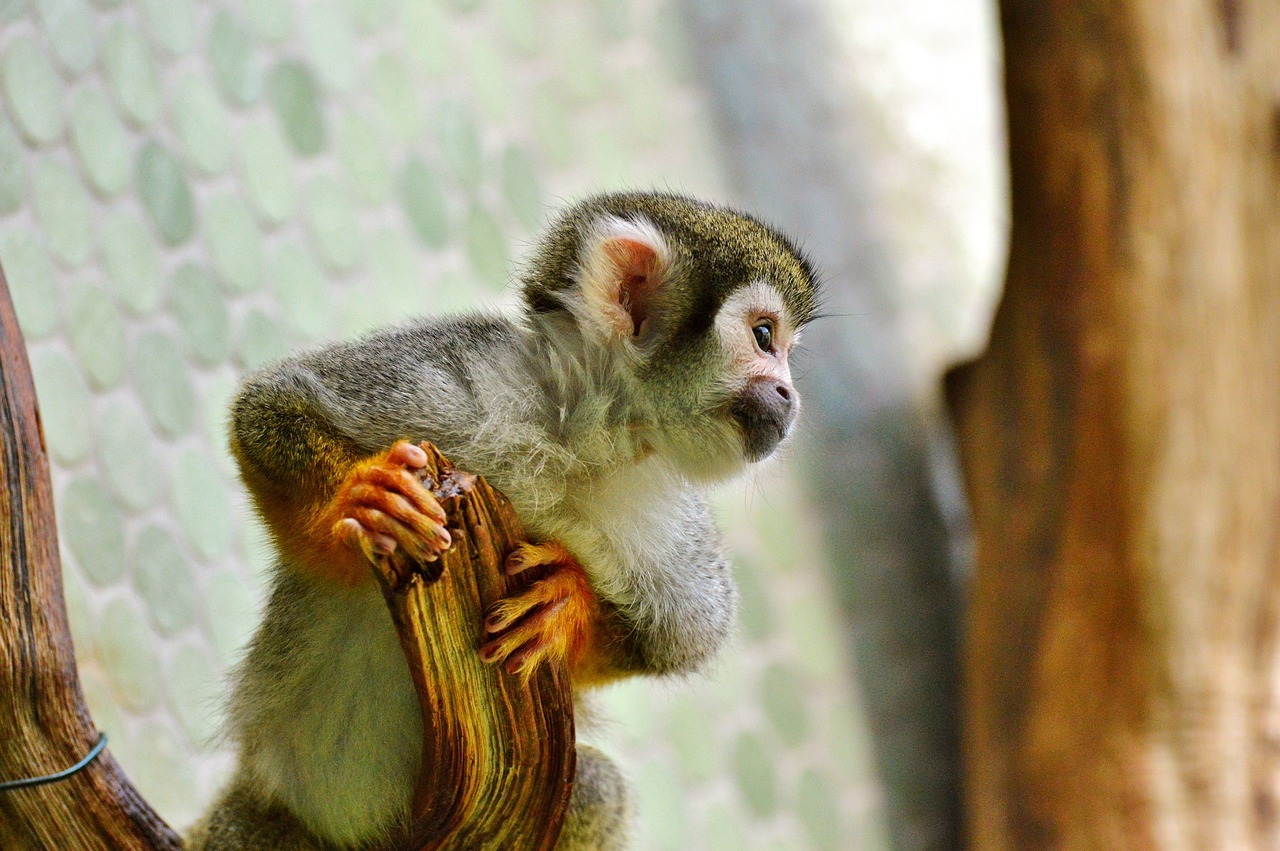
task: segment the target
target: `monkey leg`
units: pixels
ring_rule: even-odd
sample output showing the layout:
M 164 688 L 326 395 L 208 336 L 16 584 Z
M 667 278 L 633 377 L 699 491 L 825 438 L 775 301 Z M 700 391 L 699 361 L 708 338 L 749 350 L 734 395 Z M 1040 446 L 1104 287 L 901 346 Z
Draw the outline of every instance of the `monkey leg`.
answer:
M 288 811 L 235 783 L 225 791 L 210 811 L 188 831 L 184 846 L 188 851 L 339 851 L 338 847 L 316 838 Z M 627 783 L 614 763 L 595 748 L 580 744 L 577 749 L 577 771 L 570 806 L 563 831 L 556 847 L 557 851 L 624 851 L 628 844 L 629 794 Z
M 556 851 L 622 851 L 628 846 L 629 794 L 627 783 L 614 763 L 598 750 L 587 745 L 579 745 L 577 749 L 577 771 L 569 811 L 562 834 L 556 847 Z
M 336 847 L 315 837 L 286 809 L 245 788 L 238 781 L 225 790 L 209 812 L 190 829 L 184 844 L 186 851 L 288 851 L 339 851 Z

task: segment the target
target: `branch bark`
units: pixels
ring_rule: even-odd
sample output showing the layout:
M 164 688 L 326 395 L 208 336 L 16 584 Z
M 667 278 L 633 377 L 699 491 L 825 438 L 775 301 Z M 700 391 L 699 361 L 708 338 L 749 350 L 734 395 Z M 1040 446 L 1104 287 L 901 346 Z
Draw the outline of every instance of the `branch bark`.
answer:
M 518 848 L 542 851 L 554 848 L 567 813 L 576 764 L 572 698 L 567 672 L 557 665 L 542 665 L 525 681 L 481 662 L 477 652 L 484 612 L 490 604 L 528 586 L 537 576 L 507 577 L 502 568 L 506 555 L 526 537 L 508 500 L 477 476 L 459 472 L 430 444 L 424 444 L 429 459 L 424 476 L 446 510 L 453 547 L 434 563 L 399 571 L 386 559 L 375 568 L 404 649 L 423 709 L 424 753 L 414 798 L 414 827 L 403 849 L 479 849 Z
M 1280 847 L 1280 525 L 1280 112 L 1275 68 L 1280 67 L 1280 7 L 1273 3 L 1196 0 L 1004 0 L 1003 5 L 1013 216 L 1007 286 L 985 357 L 951 375 L 948 388 L 974 515 L 978 559 L 967 651 L 965 740 L 969 837 L 975 849 Z
M 99 739 L 82 698 L 65 610 L 49 467 L 29 364 L 4 277 L 0 271 L 0 780 L 11 780 L 53 773 L 77 763 Z M 179 849 L 179 838 L 140 797 L 107 749 L 84 770 L 65 780 L 33 788 L 0 792 L 0 847 L 11 849 L 67 848 L 88 849 Z

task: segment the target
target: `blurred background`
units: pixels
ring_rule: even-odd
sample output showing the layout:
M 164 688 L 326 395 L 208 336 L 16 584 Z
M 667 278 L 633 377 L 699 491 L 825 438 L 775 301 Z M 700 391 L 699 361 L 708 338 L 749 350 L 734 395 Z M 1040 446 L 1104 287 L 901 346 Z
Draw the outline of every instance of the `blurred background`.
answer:
M 637 791 L 637 849 L 947 849 L 959 844 L 956 708 L 958 620 L 968 558 L 966 515 L 936 392 L 938 375 L 984 340 L 1005 256 L 1006 185 L 994 6 L 984 0 L 450 0 L 0 0 L 0 255 L 31 355 L 52 460 L 68 607 L 89 708 L 132 780 L 166 819 L 183 828 L 203 809 L 228 771 L 230 758 L 217 736 L 225 676 L 254 628 L 270 557 L 226 453 L 225 406 L 242 374 L 278 356 L 418 312 L 511 306 L 513 270 L 551 210 L 591 192 L 621 188 L 667 188 L 751 209 L 799 238 L 826 276 L 828 317 L 812 328 L 798 369 L 808 420 L 788 456 L 719 495 L 717 507 L 734 553 L 744 604 L 739 635 L 707 676 L 676 683 L 628 682 L 604 695 L 613 721 L 597 738 L 623 764 Z

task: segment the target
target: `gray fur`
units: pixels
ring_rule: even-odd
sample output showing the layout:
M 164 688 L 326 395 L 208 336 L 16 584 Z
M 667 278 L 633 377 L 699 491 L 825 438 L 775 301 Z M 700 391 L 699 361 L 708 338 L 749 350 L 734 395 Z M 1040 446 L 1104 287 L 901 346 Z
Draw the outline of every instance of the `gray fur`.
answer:
M 235 783 L 224 791 L 209 813 L 190 829 L 184 845 L 190 851 L 346 851 L 352 846 L 337 845 L 319 838 L 305 827 L 287 808 L 265 797 L 251 786 Z M 555 851 L 624 851 L 628 846 L 628 828 L 631 815 L 630 788 L 615 764 L 591 746 L 579 745 L 577 751 L 577 767 L 571 806 Z M 386 846 L 379 838 L 356 847 L 371 849 Z M 488 851 L 508 851 L 504 849 L 484 849 Z
M 432 441 L 461 468 L 480 472 L 508 496 L 534 539 L 557 538 L 578 556 L 599 595 L 614 606 L 628 629 L 617 666 L 642 674 L 680 674 L 695 670 L 721 645 L 731 629 L 737 597 L 721 542 L 699 488 L 706 476 L 734 473 L 745 465 L 742 435 L 726 412 L 735 388 L 709 320 L 700 339 L 685 341 L 681 372 L 651 360 L 671 349 L 668 340 L 646 354 L 589 343 L 574 319 L 571 288 L 558 279 L 539 279 L 536 266 L 525 281 L 531 307 L 521 320 L 482 315 L 419 320 L 283 361 L 250 377 L 232 406 L 232 443 L 246 479 L 286 493 L 295 488 L 323 491 L 338 485 L 312 458 L 336 447 L 354 457 L 368 457 L 402 438 Z M 262 625 L 238 673 L 230 727 L 241 754 L 237 778 L 221 807 L 290 819 L 346 849 L 383 839 L 404 826 L 422 745 L 416 695 L 389 617 L 376 587 L 337 590 L 283 563 Z M 568 829 L 574 851 L 600 847 L 592 837 L 622 837 L 625 785 L 599 752 L 584 748 Z M 811 313 L 812 275 L 787 243 L 752 220 L 714 209 L 750 238 L 741 245 L 754 281 L 769 268 L 786 277 L 778 289 Z M 582 229 L 601 202 L 597 198 L 570 212 L 543 246 L 543 257 L 554 255 L 565 230 Z M 700 304 L 697 288 L 711 286 L 689 277 L 687 271 L 668 287 L 667 304 Z M 670 196 L 611 196 L 610 214 L 644 213 L 618 198 L 662 198 L 646 207 L 669 212 L 680 205 Z M 681 228 L 712 209 L 686 199 Z M 671 334 L 693 327 L 684 317 L 668 317 Z M 732 283 L 718 278 L 713 288 L 720 303 Z M 206 824 L 236 823 L 215 813 Z M 716 256 L 731 257 L 733 245 L 723 245 Z M 242 847 L 210 841 L 203 848 Z M 538 291 L 556 295 L 538 302 Z
M 622 851 L 627 847 L 628 823 L 631 815 L 629 787 L 619 770 L 605 755 L 590 746 L 579 745 L 577 751 L 576 775 L 570 812 L 557 845 L 557 851 Z

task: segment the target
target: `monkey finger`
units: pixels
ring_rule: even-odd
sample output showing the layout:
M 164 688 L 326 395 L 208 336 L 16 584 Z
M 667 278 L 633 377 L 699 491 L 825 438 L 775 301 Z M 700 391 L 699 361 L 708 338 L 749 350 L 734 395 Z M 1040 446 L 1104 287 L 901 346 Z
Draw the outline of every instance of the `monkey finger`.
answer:
M 402 440 L 394 444 L 387 457 L 388 461 L 417 469 L 426 465 L 428 460 L 426 452 L 418 445 Z
M 545 631 L 521 631 L 491 642 L 483 647 L 480 652 L 482 661 L 490 664 L 501 664 L 508 674 L 529 674 L 544 659 L 563 655 L 563 643 Z
M 358 545 L 359 538 L 363 530 L 358 521 L 350 517 L 339 520 L 334 526 L 334 533 L 341 540 L 349 545 Z
M 536 566 L 566 564 L 574 561 L 573 557 L 564 546 L 555 541 L 548 541 L 541 544 L 525 542 L 518 545 L 508 556 L 504 565 L 505 572 L 509 575 L 515 575 Z
M 358 520 L 361 526 L 373 533 L 391 539 L 394 543 L 407 549 L 417 554 L 419 538 L 414 531 L 379 509 L 365 506 L 355 506 L 350 515 Z
M 526 545 L 520 545 L 508 555 L 504 565 L 505 573 L 509 575 L 516 575 L 534 566 L 533 562 L 528 558 L 525 552 Z
M 421 512 L 418 505 L 402 494 L 392 491 L 379 489 L 371 485 L 364 484 L 353 487 L 350 493 L 351 500 L 358 506 L 379 510 L 414 531 L 423 539 L 430 542 L 442 549 L 447 549 L 451 543 L 451 537 L 443 525 L 444 519 Z
M 524 591 L 501 600 L 492 607 L 486 621 L 486 629 L 490 623 L 495 625 L 489 632 L 501 631 L 533 609 L 541 605 L 555 606 L 557 611 L 567 598 L 558 593 L 557 583 L 545 579 L 535 583 Z
M 377 500 L 380 492 L 384 491 L 398 494 L 408 500 L 420 512 L 433 518 L 442 525 L 446 522 L 446 513 L 433 493 L 426 487 L 416 475 L 405 470 L 374 467 L 365 471 L 358 483 L 351 488 L 352 498 Z
M 511 655 L 519 651 L 525 642 L 517 640 L 504 638 L 491 641 L 482 646 L 479 651 L 481 661 L 488 664 L 500 664 L 509 659 Z
M 500 641 L 490 641 L 479 648 L 479 656 L 482 662 L 488 663 L 492 663 L 500 661 L 503 655 L 503 643 Z
M 520 637 L 543 631 L 550 621 L 557 617 L 568 601 L 562 598 L 540 607 L 530 606 L 517 614 L 509 610 L 496 612 L 485 619 L 485 629 L 491 633 L 500 633 L 515 625 L 510 634 Z M 532 614 L 525 614 L 532 610 Z
M 526 649 L 550 650 L 553 641 L 552 637 L 540 623 L 533 625 L 522 623 L 510 631 L 487 642 L 480 648 L 479 655 L 482 662 L 489 663 L 510 663 L 514 659 L 518 662 L 523 662 L 528 656 Z M 509 673 L 515 673 L 521 665 L 517 664 L 515 670 L 508 668 Z
M 415 532 L 415 542 L 425 554 L 429 555 L 431 560 L 448 550 L 452 545 L 452 537 L 447 529 L 428 518 L 417 515 L 417 521 L 411 525 Z
M 418 514 L 416 523 L 405 522 L 388 511 L 384 501 L 377 506 L 358 505 L 353 508 L 353 514 L 364 525 L 376 532 L 389 537 L 402 549 L 421 561 L 433 562 L 452 545 L 452 539 L 447 529 Z
M 484 629 L 489 633 L 498 633 L 508 628 L 526 614 L 537 602 L 515 597 L 503 601 L 493 606 L 484 621 Z
M 448 518 L 444 508 L 433 491 L 425 485 L 416 474 L 409 473 L 405 476 L 405 480 L 397 491 L 413 503 L 416 509 L 422 513 L 432 517 L 443 525 Z
M 396 548 L 396 541 L 391 537 L 368 529 L 354 518 L 348 517 L 340 521 L 336 526 L 335 530 L 340 540 L 353 548 L 360 550 L 370 562 L 375 561 L 380 557 L 393 553 Z
M 508 657 L 503 666 L 507 674 L 516 675 L 527 671 L 531 672 L 534 667 L 548 655 L 549 642 L 542 638 L 538 638 L 525 644 L 520 647 Z

